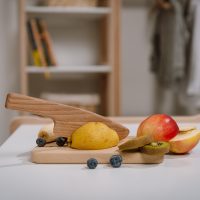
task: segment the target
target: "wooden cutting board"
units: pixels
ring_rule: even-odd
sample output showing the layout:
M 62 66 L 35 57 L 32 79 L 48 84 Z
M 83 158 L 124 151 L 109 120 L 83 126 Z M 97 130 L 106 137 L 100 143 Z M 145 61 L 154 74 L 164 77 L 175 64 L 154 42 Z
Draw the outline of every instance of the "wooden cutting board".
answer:
M 76 130 L 83 125 L 89 122 L 101 122 L 105 124 L 112 129 L 116 131 L 118 135 L 120 140 L 127 140 L 128 138 L 129 130 L 125 127 L 118 123 L 114 122 L 107 118 L 97 114 L 81 109 L 69 106 L 32 97 L 14 93 L 7 94 L 7 97 L 5 107 L 11 109 L 23 111 L 30 112 L 37 115 L 50 118 L 54 121 L 54 125 L 53 132 L 56 136 L 69 137 Z M 164 156 L 160 155 L 149 155 L 138 152 L 119 152 L 117 147 L 101 150 L 78 150 L 67 147 L 59 147 L 54 143 L 46 145 L 45 147 L 38 147 L 34 148 L 32 152 L 31 157 L 32 162 L 37 163 L 86 163 L 89 158 L 96 158 L 99 163 L 108 163 L 112 155 L 121 154 L 123 159 L 123 163 L 158 163 L 162 162 Z
M 163 160 L 164 156 L 162 155 L 150 155 L 138 152 L 123 152 L 123 153 L 118 151 L 118 147 L 108 148 L 110 149 L 96 150 L 78 150 L 70 148 L 66 146 L 62 147 L 58 147 L 55 143 L 52 143 L 48 144 L 44 147 L 35 147 L 32 151 L 31 158 L 32 162 L 37 163 L 43 164 L 46 163 L 50 164 L 50 163 L 54 164 L 58 163 L 73 164 L 82 164 L 86 163 L 89 158 L 93 158 L 97 159 L 98 163 L 100 163 L 104 164 L 109 163 L 109 161 L 112 155 L 116 155 L 120 154 L 122 156 L 124 165 L 125 164 L 152 164 L 161 163 Z M 123 141 L 130 139 L 131 137 L 128 138 Z

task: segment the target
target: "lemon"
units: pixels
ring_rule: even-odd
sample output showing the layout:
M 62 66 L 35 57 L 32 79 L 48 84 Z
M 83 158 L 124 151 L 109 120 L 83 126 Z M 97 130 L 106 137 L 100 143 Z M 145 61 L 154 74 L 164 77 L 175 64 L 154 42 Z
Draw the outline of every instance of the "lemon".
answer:
M 118 134 L 114 130 L 110 128 L 106 125 L 100 122 L 90 122 L 82 126 L 72 133 L 71 138 L 71 147 L 74 148 L 82 150 L 96 150 L 110 148 L 119 144 L 119 139 Z

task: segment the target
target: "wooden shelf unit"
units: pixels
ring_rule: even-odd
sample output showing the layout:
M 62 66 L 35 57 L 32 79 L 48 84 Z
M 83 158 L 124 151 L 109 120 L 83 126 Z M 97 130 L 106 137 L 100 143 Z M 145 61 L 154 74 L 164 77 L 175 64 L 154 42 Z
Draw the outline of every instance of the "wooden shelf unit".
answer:
M 29 78 L 30 74 L 35 74 L 35 75 L 44 73 L 49 72 L 53 74 L 81 73 L 86 74 L 98 74 L 101 81 L 99 92 L 100 90 L 102 112 L 101 114 L 112 116 L 120 115 L 120 46 L 120 12 L 121 0 L 107 0 L 106 6 L 96 7 L 51 7 L 43 6 L 27 5 L 27 0 L 19 0 L 20 14 L 19 12 L 20 35 L 20 55 L 21 87 L 21 93 L 24 94 L 30 95 L 29 86 Z M 96 65 L 91 64 L 87 66 L 85 65 L 82 66 L 76 65 L 75 66 L 70 64 L 53 67 L 43 67 L 41 68 L 33 66 L 30 66 L 27 60 L 27 42 L 26 23 L 28 16 L 33 14 L 36 16 L 41 14 L 45 16 L 46 14 L 51 15 L 55 15 L 55 17 L 60 14 L 65 14 L 75 16 L 79 16 L 84 19 L 84 16 L 91 18 L 98 19 L 100 28 L 101 44 L 100 54 L 101 59 L 100 64 Z

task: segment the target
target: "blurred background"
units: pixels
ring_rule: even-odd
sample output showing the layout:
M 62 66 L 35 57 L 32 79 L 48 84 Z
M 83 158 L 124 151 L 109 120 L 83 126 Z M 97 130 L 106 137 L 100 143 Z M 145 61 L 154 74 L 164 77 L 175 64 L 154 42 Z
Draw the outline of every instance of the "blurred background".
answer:
M 0 36 L 0 109 L 0 125 L 1 129 L 0 144 L 9 136 L 9 126 L 12 119 L 20 114 L 15 111 L 6 110 L 4 106 L 7 92 L 16 92 L 79 107 L 107 116 L 145 116 L 155 113 L 165 113 L 171 115 L 193 115 L 199 113 L 200 107 L 199 93 L 200 89 L 200 41 L 198 37 L 200 32 L 200 4 L 198 0 L 15 0 L 0 0 L 0 25 L 1 29 Z

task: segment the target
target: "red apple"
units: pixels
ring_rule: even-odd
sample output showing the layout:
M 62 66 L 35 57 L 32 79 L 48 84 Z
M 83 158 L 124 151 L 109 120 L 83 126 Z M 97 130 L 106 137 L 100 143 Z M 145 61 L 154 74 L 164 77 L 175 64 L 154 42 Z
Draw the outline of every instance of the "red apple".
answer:
M 155 142 L 156 141 L 168 141 L 174 137 L 179 133 L 179 128 L 176 122 L 169 116 L 165 114 L 156 114 L 154 115 L 153 115 L 144 120 L 140 125 L 137 131 L 137 136 L 148 135 L 152 135 Z

